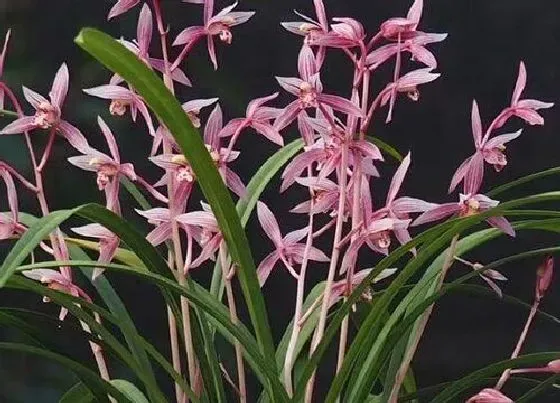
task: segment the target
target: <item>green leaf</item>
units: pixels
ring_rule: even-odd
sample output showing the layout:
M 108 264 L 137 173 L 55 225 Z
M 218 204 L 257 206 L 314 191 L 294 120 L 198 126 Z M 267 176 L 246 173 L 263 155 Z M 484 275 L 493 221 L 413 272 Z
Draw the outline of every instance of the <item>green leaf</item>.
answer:
M 149 403 L 149 402 L 143 393 L 132 383 L 126 380 L 120 379 L 115 379 L 110 381 L 112 385 L 123 393 L 131 402 L 138 403 Z
M 393 147 L 379 138 L 372 136 L 366 136 L 365 139 L 377 146 L 380 150 L 384 152 L 399 162 L 402 162 L 403 158 L 401 154 Z
M 63 395 L 59 401 L 59 403 L 93 403 L 96 399 L 87 386 L 85 386 L 82 382 L 78 382 Z
M 560 167 L 555 167 L 543 171 L 525 176 L 513 181 L 497 187 L 486 193 L 489 197 L 494 197 L 500 194 L 512 189 L 520 186 L 524 184 L 532 182 L 538 179 L 560 174 Z
M 537 386 L 529 391 L 518 399 L 516 399 L 517 403 L 534 402 L 536 397 L 547 390 L 545 389 L 552 388 L 560 379 L 560 374 L 556 374 L 549 377 L 546 381 L 542 382 Z
M 147 210 L 151 209 L 152 207 L 150 204 L 134 183 L 127 178 L 121 175 L 120 182 L 124 188 L 134 199 L 142 209 Z
M 264 301 L 258 282 L 255 266 L 246 236 L 240 222 L 230 195 L 223 182 L 200 136 L 178 102 L 165 86 L 159 77 L 121 44 L 108 35 L 94 29 L 84 28 L 74 41 L 113 72 L 117 73 L 139 93 L 159 119 L 169 130 L 183 151 L 193 170 L 218 222 L 232 258 L 239 266 L 238 275 L 249 312 L 261 351 L 266 356 L 274 356 L 274 347 L 270 327 L 268 323 Z
M 94 372 L 81 364 L 66 357 L 41 348 L 26 345 L 19 343 L 10 343 L 0 342 L 0 350 L 20 352 L 45 358 L 50 361 L 55 362 L 72 371 L 89 389 L 100 402 L 109 402 L 107 395 L 114 397 L 120 402 L 131 402 L 121 391 L 102 379 Z
M 506 360 L 495 363 L 474 372 L 459 380 L 454 382 L 435 397 L 430 403 L 445 403 L 458 401 L 457 397 L 462 393 L 466 391 L 484 384 L 486 378 L 497 375 L 510 368 L 532 367 L 545 364 L 550 361 L 557 359 L 560 355 L 560 352 L 548 352 L 546 353 L 528 354 L 515 359 Z
M 144 266 L 142 262 L 135 253 L 127 249 L 122 248 L 118 248 L 115 253 L 113 260 L 123 263 L 123 264 L 135 267 L 140 267 Z M 85 240 L 77 238 L 70 238 L 66 237 L 65 239 L 69 244 L 78 246 L 83 249 L 99 252 L 99 243 L 94 241 Z

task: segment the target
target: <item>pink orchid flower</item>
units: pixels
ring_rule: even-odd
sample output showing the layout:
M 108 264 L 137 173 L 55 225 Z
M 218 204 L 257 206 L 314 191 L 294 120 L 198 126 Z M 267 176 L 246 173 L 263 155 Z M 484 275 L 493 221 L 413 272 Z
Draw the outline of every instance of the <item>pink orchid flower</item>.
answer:
M 506 396 L 498 390 L 490 388 L 485 388 L 477 394 L 468 399 L 465 403 L 514 403 L 514 401 Z
M 233 119 L 225 125 L 218 135 L 221 137 L 227 137 L 234 136 L 236 139 L 243 130 L 250 127 L 274 143 L 283 146 L 284 141 L 279 131 L 270 124 L 270 121 L 277 118 L 282 110 L 272 107 L 264 106 L 264 104 L 276 98 L 279 94 L 277 92 L 269 96 L 255 99 L 249 102 L 246 112 L 246 116 L 242 118 Z
M 391 244 L 391 232 L 407 229 L 412 220 L 403 220 L 391 218 L 382 218 L 380 219 L 365 219 L 358 230 L 356 238 L 350 242 L 350 246 L 347 249 L 341 264 L 340 274 L 344 274 L 350 267 L 354 267 L 357 259 L 359 251 L 365 243 L 371 249 L 376 252 L 384 255 L 388 255 L 389 248 Z
M 90 151 L 90 146 L 80 130 L 61 118 L 61 109 L 68 91 L 69 79 L 69 72 L 66 63 L 63 63 L 55 76 L 49 96 L 49 100 L 32 90 L 25 87 L 23 87 L 24 98 L 33 106 L 36 111 L 34 116 L 26 116 L 15 120 L 0 131 L 0 134 L 17 134 L 36 129 L 48 129 L 53 130 L 61 135 L 75 148 L 79 151 L 84 153 Z
M 107 19 L 109 20 L 115 17 L 125 13 L 140 3 L 140 0 L 118 0 L 113 6 L 110 10 Z
M 496 294 L 501 298 L 503 294 L 501 289 L 494 280 L 499 281 L 507 281 L 508 279 L 498 271 L 493 269 L 482 270 L 485 266 L 477 262 L 473 263 L 468 261 L 457 256 L 455 256 L 454 259 L 461 262 L 466 265 L 470 267 L 474 270 L 479 270 L 478 274 L 481 279 L 485 281 Z
M 303 177 L 294 179 L 296 182 L 313 190 L 313 203 L 310 200 L 300 203 L 290 210 L 292 213 L 303 213 L 307 214 L 311 212 L 314 214 L 323 213 L 331 213 L 338 210 L 339 197 L 340 191 L 340 186 L 329 179 L 314 177 Z M 348 196 L 346 199 L 345 211 L 348 212 L 351 210 L 351 205 L 350 192 L 348 192 Z M 310 208 L 313 205 L 313 209 Z
M 333 286 L 331 290 L 331 297 L 329 303 L 329 307 L 331 307 L 345 297 L 350 295 L 356 287 L 360 285 L 364 279 L 368 276 L 373 269 L 365 269 L 354 273 L 352 277 L 351 287 L 352 288 L 348 289 L 348 284 L 347 279 L 343 279 L 339 281 L 333 283 Z M 391 276 L 396 273 L 397 269 L 391 268 L 393 269 L 385 269 L 380 272 L 370 283 L 374 284 L 381 281 Z
M 495 123 L 495 128 L 501 128 L 511 117 L 516 116 L 522 119 L 530 125 L 544 125 L 544 118 L 540 116 L 537 110 L 550 108 L 554 106 L 554 103 L 544 102 L 531 99 L 520 99 L 523 92 L 526 86 L 527 76 L 526 68 L 524 62 L 521 60 L 517 82 L 512 96 L 511 105 L 502 112 Z
M 151 11 L 147 4 L 144 4 L 140 13 L 137 26 L 137 38 L 133 42 L 122 39 L 119 41 L 125 46 L 147 65 L 162 73 L 165 73 L 165 61 L 161 59 L 153 58 L 149 56 L 149 50 L 153 34 L 153 16 Z M 170 73 L 173 80 L 177 82 L 190 87 L 192 83 L 181 69 L 176 66 Z
M 411 155 L 409 152 L 399 166 L 391 181 L 387 195 L 385 206 L 381 209 L 372 214 L 371 219 L 377 219 L 386 217 L 403 220 L 408 219 L 411 213 L 423 213 L 436 207 L 438 205 L 421 200 L 404 196 L 397 199 L 397 196 L 401 187 L 411 162 Z M 393 231 L 397 239 L 402 246 L 411 240 L 408 228 L 398 228 Z
M 314 35 L 312 39 L 309 42 L 310 45 L 324 46 L 333 48 L 348 49 L 363 45 L 363 42 L 366 36 L 365 31 L 361 23 L 351 18 L 333 18 L 332 20 L 337 23 L 331 25 L 331 30 L 328 32 Z
M 167 186 L 171 180 L 176 184 L 173 198 L 179 205 L 183 205 L 191 191 L 195 182 L 195 175 L 189 163 L 183 154 L 162 154 L 148 158 L 154 163 L 154 164 L 166 170 L 166 171 L 159 181 L 154 184 L 155 187 Z
M 92 223 L 81 227 L 72 228 L 72 231 L 82 236 L 99 240 L 99 253 L 98 262 L 103 263 L 110 263 L 115 255 L 119 245 L 120 240 L 116 235 L 101 225 L 96 223 Z M 95 268 L 92 274 L 92 280 L 94 280 L 100 276 L 106 269 L 101 268 Z
M 371 70 L 375 70 L 382 64 L 400 52 L 410 52 L 412 60 L 422 63 L 428 67 L 434 69 L 437 67 L 437 61 L 434 55 L 425 46 L 429 44 L 441 42 L 446 39 L 447 34 L 424 33 L 418 32 L 417 35 L 405 40 L 401 43 L 391 43 L 380 47 L 369 53 L 366 59 L 366 63 Z
M 173 214 L 168 208 L 154 208 L 149 210 L 143 211 L 136 209 L 135 211 L 142 216 L 147 219 L 148 223 L 155 225 L 155 228 L 146 236 L 146 240 L 156 247 L 171 238 L 172 234 L 172 222 L 177 220 L 178 214 Z
M 387 39 L 396 40 L 399 38 L 405 39 L 414 36 L 422 15 L 423 9 L 423 0 L 415 0 L 409 10 L 406 18 L 399 17 L 391 18 L 383 23 L 380 28 L 380 34 Z
M 257 213 L 259 221 L 267 236 L 271 239 L 275 246 L 275 250 L 265 257 L 257 269 L 257 273 L 261 287 L 263 286 L 278 261 L 281 261 L 289 272 L 297 279 L 298 275 L 293 267 L 294 264 L 301 264 L 303 260 L 305 251 L 306 244 L 299 242 L 308 235 L 309 228 L 305 228 L 288 233 L 286 236 L 282 237 L 277 220 L 274 215 L 264 203 L 259 201 L 257 207 Z M 308 260 L 323 262 L 329 261 L 329 258 L 320 250 L 312 246 L 308 252 Z
M 417 102 L 420 96 L 418 88 L 419 85 L 428 83 L 433 81 L 440 77 L 440 73 L 432 73 L 432 68 L 425 68 L 412 71 L 399 78 L 394 82 L 388 84 L 381 94 L 381 106 L 385 106 L 389 101 L 389 109 L 386 121 L 387 124 L 391 121 L 396 99 L 398 93 L 406 93 L 406 94 L 410 100 Z
M 132 181 L 136 181 L 137 177 L 132 164 L 128 163 L 121 164 L 120 155 L 114 135 L 101 117 L 98 117 L 98 124 L 105 139 L 109 147 L 111 157 L 94 149 L 90 149 L 85 155 L 67 158 L 70 163 L 84 170 L 97 173 L 97 184 L 100 191 L 103 190 L 107 193 L 108 208 L 112 210 L 119 211 L 117 207 L 118 203 L 119 183 L 119 178 L 121 175 L 126 177 Z
M 299 78 L 291 77 L 276 77 L 278 82 L 283 89 L 297 97 L 297 99 L 284 108 L 282 112 L 275 121 L 274 126 L 277 130 L 283 129 L 296 119 L 299 114 L 308 108 L 316 108 L 323 109 L 327 106 L 345 114 L 360 117 L 362 116 L 362 111 L 356 104 L 349 100 L 339 96 L 324 94 L 322 85 L 319 74 L 316 70 L 316 62 L 314 53 L 309 46 L 304 45 L 301 50 L 298 60 L 298 64 Z
M 79 297 L 91 303 L 91 298 L 79 287 L 73 283 L 71 277 L 68 277 L 64 274 L 55 270 L 49 269 L 34 269 L 21 272 L 26 277 L 41 282 L 51 289 L 69 294 L 75 297 Z M 68 312 L 67 308 L 62 307 L 59 317 L 59 320 L 63 321 Z M 44 297 L 43 302 L 50 302 L 49 297 Z
M 11 28 L 7 30 L 5 38 L 2 52 L 0 54 L 0 77 L 2 77 L 3 73 L 6 54 L 9 41 L 11 34 Z M 0 87 L 0 109 L 4 109 L 4 101 L 5 93 L 3 87 Z
M 465 160 L 459 167 L 455 173 L 450 184 L 449 193 L 453 192 L 458 184 L 464 180 L 464 193 L 477 193 L 481 187 L 484 171 L 484 161 L 494 166 L 495 170 L 499 173 L 507 164 L 507 159 L 504 152 L 506 148 L 505 144 L 515 139 L 521 135 L 522 130 L 512 133 L 500 135 L 489 139 L 481 134 L 483 132 L 479 110 L 476 100 L 473 103 L 471 116 L 473 137 L 476 150 L 475 154 Z
M 496 207 L 500 202 L 493 200 L 486 196 L 481 194 L 460 194 L 460 200 L 456 203 L 447 203 L 438 205 L 434 208 L 427 211 L 418 217 L 412 224 L 414 226 L 443 219 L 455 215 L 462 217 L 468 217 L 490 209 Z M 490 217 L 485 220 L 489 225 L 500 230 L 508 235 L 515 237 L 515 232 L 510 223 L 503 217 Z
M 296 11 L 295 13 L 305 21 L 293 22 L 282 22 L 281 25 L 290 32 L 305 37 L 305 43 L 310 46 L 313 42 L 315 35 L 326 34 L 329 30 L 328 20 L 323 2 L 322 0 L 314 0 L 314 6 L 318 21 L 314 21 L 311 17 L 306 16 Z
M 231 44 L 233 37 L 231 27 L 245 23 L 256 13 L 252 12 L 237 12 L 231 11 L 237 6 L 237 2 L 223 9 L 213 17 L 213 1 L 204 1 L 204 26 L 194 26 L 184 29 L 176 38 L 173 44 L 175 46 L 185 45 L 185 49 L 189 49 L 206 35 L 207 39 L 207 46 L 210 58 L 215 70 L 218 68 L 217 56 L 215 49 L 214 37 L 217 35 L 222 43 Z
M 127 112 L 127 108 L 130 108 L 132 118 L 135 123 L 138 110 L 145 120 L 150 135 L 155 136 L 155 132 L 151 116 L 142 98 L 133 91 L 118 85 L 111 83 L 100 86 L 83 90 L 86 94 L 111 101 L 109 108 L 111 115 L 116 116 L 122 116 Z

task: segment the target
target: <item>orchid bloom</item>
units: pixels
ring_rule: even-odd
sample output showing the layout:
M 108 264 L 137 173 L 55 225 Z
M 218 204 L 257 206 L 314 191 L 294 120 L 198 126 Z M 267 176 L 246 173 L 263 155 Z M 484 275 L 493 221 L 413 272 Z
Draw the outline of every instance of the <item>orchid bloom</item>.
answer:
M 460 194 L 460 200 L 456 203 L 447 203 L 438 205 L 419 216 L 412 224 L 414 226 L 443 219 L 455 215 L 462 217 L 468 217 L 490 209 L 496 207 L 500 202 L 493 200 L 486 196 L 481 194 Z M 501 217 L 490 217 L 485 220 L 489 225 L 500 230 L 508 235 L 515 237 L 515 232 L 510 223 L 505 218 Z
M 206 35 L 207 39 L 207 46 L 210 58 L 215 70 L 217 70 L 218 66 L 217 56 L 215 49 L 214 36 L 218 36 L 221 42 L 231 44 L 233 37 L 231 27 L 245 23 L 256 13 L 252 12 L 237 12 L 231 11 L 237 6 L 237 2 L 223 9 L 213 17 L 213 0 L 204 2 L 204 26 L 194 26 L 186 28 L 178 35 L 173 43 L 174 46 L 184 45 L 186 49 L 191 47 Z
M 481 270 L 485 268 L 483 265 L 477 262 L 473 263 L 459 257 L 455 256 L 455 260 L 457 260 L 470 267 L 474 270 L 479 270 L 478 274 L 481 279 L 485 281 L 496 294 L 501 298 L 503 294 L 501 289 L 494 280 L 499 281 L 507 281 L 508 279 L 497 270 L 491 269 Z
M 437 61 L 433 53 L 427 50 L 425 46 L 429 44 L 441 42 L 446 39 L 447 34 L 425 33 L 418 32 L 417 35 L 405 40 L 401 43 L 391 43 L 380 47 L 374 50 L 367 55 L 366 62 L 370 70 L 375 70 L 382 64 L 398 53 L 406 51 L 410 53 L 412 60 L 422 63 L 428 67 L 434 69 L 437 67 Z
M 143 211 L 136 209 L 136 212 L 148 220 L 148 223 L 155 225 L 155 228 L 146 236 L 146 240 L 156 247 L 172 237 L 172 223 L 173 221 L 177 222 L 177 218 L 178 214 L 173 214 L 168 208 L 154 208 L 149 210 Z
M 384 255 L 388 255 L 389 248 L 391 244 L 391 237 L 389 233 L 407 229 L 412 220 L 408 219 L 404 220 L 389 218 L 376 219 L 372 217 L 371 219 L 365 219 L 358 230 L 356 238 L 351 241 L 342 261 L 340 269 L 340 274 L 344 273 L 351 267 L 355 266 L 359 251 L 364 244 L 374 251 Z
M 26 277 L 35 280 L 47 285 L 51 289 L 69 294 L 75 297 L 79 297 L 91 303 L 91 298 L 79 287 L 73 283 L 71 277 L 68 277 L 63 273 L 50 269 L 34 269 L 32 270 L 26 270 L 21 273 Z M 63 321 L 68 312 L 67 308 L 62 307 L 59 317 L 59 320 Z M 49 297 L 43 297 L 43 302 L 50 302 Z
M 127 112 L 127 108 L 130 108 L 131 114 L 133 121 L 136 121 L 137 114 L 138 110 L 142 115 L 148 128 L 150 135 L 155 136 L 155 132 L 152 119 L 146 106 L 141 97 L 131 90 L 115 84 L 116 82 L 113 78 L 111 84 L 108 84 L 83 90 L 86 94 L 111 101 L 109 108 L 111 115 L 116 116 L 122 116 Z
M 485 388 L 478 393 L 467 400 L 466 403 L 514 403 L 514 401 L 506 396 L 498 390 L 490 388 Z
M 420 93 L 417 87 L 421 84 L 425 84 L 436 80 L 441 75 L 438 73 L 432 73 L 433 68 L 425 68 L 412 71 L 397 79 L 393 82 L 388 84 L 381 94 L 381 106 L 385 106 L 389 101 L 389 109 L 386 121 L 387 124 L 391 121 L 392 115 L 396 100 L 397 93 L 406 93 L 409 99 L 416 102 L 420 98 Z
M 9 29 L 6 33 L 2 52 L 0 54 L 0 78 L 2 77 L 3 73 L 6 54 L 9 41 L 11 34 L 11 30 Z M 0 89 L 0 109 L 4 109 L 4 97 L 5 95 L 4 90 L 1 86 Z
M 257 213 L 259 221 L 267 236 L 271 239 L 275 246 L 275 250 L 265 257 L 258 267 L 257 272 L 259 283 L 262 287 L 266 281 L 278 261 L 281 261 L 293 277 L 298 277 L 292 264 L 301 264 L 304 258 L 306 244 L 299 242 L 306 237 L 310 229 L 306 227 L 302 229 L 291 232 L 282 237 L 277 220 L 274 215 L 264 203 L 259 201 L 257 207 Z M 323 262 L 329 261 L 329 258 L 320 250 L 315 247 L 311 247 L 308 252 L 308 260 Z
M 129 163 L 122 164 L 120 160 L 120 155 L 114 135 L 101 117 L 98 117 L 98 124 L 105 139 L 109 147 L 111 157 L 94 149 L 90 149 L 85 155 L 67 158 L 70 163 L 84 170 L 97 173 L 97 184 L 100 191 L 104 190 L 107 195 L 108 208 L 117 211 L 119 186 L 119 176 L 124 176 L 128 178 L 132 181 L 136 181 L 137 177 L 135 173 L 133 165 Z
M 4 214 L 5 213 L 0 214 L 0 240 L 4 240 L 12 238 L 14 236 L 21 235 L 27 228 L 18 222 L 19 211 L 17 193 L 14 181 L 11 174 L 6 169 L 0 169 L 0 174 L 6 186 L 6 192 L 10 211 L 10 215 Z
M 270 120 L 276 119 L 282 110 L 272 107 L 264 106 L 264 104 L 276 98 L 278 94 L 277 92 L 269 96 L 255 99 L 249 102 L 246 112 L 246 116 L 242 118 L 233 119 L 225 125 L 219 134 L 220 137 L 239 136 L 242 130 L 250 127 L 277 145 L 284 146 L 284 140 L 279 132 L 270 124 Z
M 404 196 L 396 199 L 405 177 L 411 162 L 411 155 L 409 152 L 401 163 L 394 175 L 391 181 L 384 207 L 373 214 L 375 218 L 387 217 L 396 219 L 405 220 L 409 218 L 409 214 L 414 213 L 423 213 L 436 207 L 436 205 L 422 200 Z M 393 230 L 398 241 L 403 245 L 411 240 L 407 227 Z
M 366 36 L 364 28 L 361 23 L 351 18 L 333 18 L 332 20 L 337 23 L 331 25 L 331 29 L 329 32 L 315 35 L 310 39 L 309 44 L 343 49 L 348 49 L 363 45 L 363 42 Z
M 495 124 L 495 128 L 501 128 L 511 117 L 516 116 L 522 119 L 530 125 L 544 125 L 544 118 L 540 116 L 537 110 L 550 108 L 554 106 L 554 103 L 544 102 L 531 99 L 520 99 L 523 92 L 526 86 L 527 76 L 526 68 L 524 62 L 521 60 L 517 82 L 512 96 L 511 105 L 503 111 L 497 119 Z
M 277 81 L 283 89 L 297 97 L 297 99 L 285 107 L 274 123 L 274 126 L 278 131 L 284 128 L 297 118 L 300 113 L 308 108 L 324 108 L 328 106 L 342 113 L 354 116 L 361 117 L 362 112 L 358 105 L 349 100 L 339 96 L 324 94 L 322 85 L 319 74 L 316 70 L 316 63 L 314 54 L 309 46 L 304 45 L 299 53 L 298 64 L 299 78 L 291 77 L 276 77 Z
M 240 197 L 244 197 L 246 193 L 246 188 L 238 175 L 228 167 L 228 164 L 236 160 L 240 153 L 237 151 L 232 151 L 225 148 L 221 147 L 220 133 L 223 128 L 223 117 L 221 108 L 218 103 L 209 116 L 204 132 L 204 142 L 209 152 L 212 159 L 216 165 L 227 187 Z
M 281 25 L 288 31 L 297 35 L 304 37 L 305 44 L 312 45 L 316 36 L 319 36 L 328 32 L 329 28 L 328 20 L 323 2 L 322 0 L 313 0 L 318 21 L 314 21 L 313 19 L 298 12 L 295 13 L 305 21 L 293 22 L 282 22 Z
M 336 212 L 338 208 L 340 190 L 340 186 L 327 178 L 307 177 L 295 178 L 296 182 L 313 190 L 314 201 L 312 202 L 308 200 L 299 204 L 292 208 L 291 212 L 296 213 L 311 213 L 315 214 L 320 213 L 327 213 Z M 350 194 L 348 194 L 346 200 L 345 211 L 349 212 L 351 208 Z M 310 209 L 312 205 L 314 209 Z
M 81 227 L 72 228 L 72 231 L 82 236 L 99 240 L 99 253 L 98 262 L 103 263 L 110 263 L 115 255 L 119 245 L 120 240 L 116 235 L 101 225 L 96 223 L 92 223 Z M 103 273 L 105 269 L 99 268 L 95 268 L 92 274 L 92 280 L 96 279 Z
M 399 17 L 391 18 L 383 23 L 380 28 L 380 34 L 385 38 L 391 40 L 398 40 L 398 38 L 405 39 L 414 36 L 422 15 L 423 7 L 423 0 L 415 0 L 409 10 L 406 18 Z
M 33 106 L 36 112 L 34 116 L 27 116 L 17 119 L 2 129 L 0 134 L 17 134 L 36 129 L 48 129 L 56 131 L 61 135 L 75 148 L 79 151 L 85 153 L 90 150 L 90 146 L 80 130 L 61 118 L 61 109 L 68 92 L 69 78 L 69 72 L 66 63 L 63 63 L 55 76 L 49 96 L 49 100 L 32 90 L 25 87 L 23 87 L 24 98 Z
M 176 185 L 173 197 L 175 201 L 181 205 L 185 202 L 195 182 L 195 175 L 190 165 L 183 154 L 162 154 L 148 158 L 154 163 L 154 164 L 166 170 L 166 171 L 159 181 L 154 184 L 154 187 L 167 186 L 170 180 L 173 180 Z
M 343 279 L 339 281 L 333 283 L 331 291 L 331 295 L 329 303 L 329 307 L 331 307 L 346 296 L 350 295 L 355 288 L 360 285 L 363 280 L 368 276 L 373 269 L 365 269 L 357 272 L 353 274 L 351 284 L 351 289 L 348 289 L 348 284 L 347 279 Z M 391 276 L 396 273 L 397 269 L 391 268 L 393 269 L 385 269 L 380 272 L 370 283 L 374 284 L 381 281 Z
M 119 41 L 124 45 L 148 66 L 157 70 L 162 73 L 166 72 L 165 60 L 149 57 L 149 48 L 151 43 L 153 32 L 153 16 L 151 11 L 147 4 L 144 4 L 140 13 L 137 26 L 137 38 L 133 42 L 122 39 Z M 177 82 L 190 87 L 192 84 L 183 71 L 176 66 L 170 73 L 171 78 Z
M 476 150 L 475 154 L 465 160 L 459 167 L 455 173 L 450 184 L 449 193 L 453 192 L 458 184 L 464 180 L 464 188 L 467 193 L 477 193 L 482 183 L 484 171 L 484 161 L 494 166 L 495 170 L 499 173 L 507 164 L 507 159 L 504 152 L 506 148 L 505 144 L 515 139 L 521 135 L 522 130 L 512 133 L 500 135 L 489 139 L 481 134 L 483 132 L 479 110 L 477 102 L 473 101 L 471 118 L 473 137 Z

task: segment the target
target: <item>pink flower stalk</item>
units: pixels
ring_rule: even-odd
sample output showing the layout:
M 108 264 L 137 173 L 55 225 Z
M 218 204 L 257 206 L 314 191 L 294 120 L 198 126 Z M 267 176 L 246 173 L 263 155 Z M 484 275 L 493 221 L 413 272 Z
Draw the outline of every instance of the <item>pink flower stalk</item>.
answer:
M 111 83 L 100 86 L 83 90 L 86 94 L 111 101 L 109 108 L 111 115 L 116 116 L 123 116 L 126 112 L 129 107 L 134 123 L 136 120 L 138 110 L 145 120 L 150 135 L 155 136 L 155 132 L 151 116 L 142 98 L 133 91 L 118 85 Z M 113 78 L 112 82 L 116 82 Z
M 274 127 L 279 130 L 283 129 L 296 119 L 300 113 L 309 108 L 317 108 L 325 110 L 325 107 L 330 107 L 335 110 L 345 114 L 358 117 L 362 117 L 362 112 L 358 105 L 349 100 L 339 96 L 324 94 L 320 76 L 316 69 L 315 55 L 309 46 L 304 45 L 301 50 L 298 60 L 298 64 L 299 78 L 291 77 L 275 77 L 282 88 L 288 92 L 296 96 L 297 99 L 285 107 L 274 123 Z
M 414 36 L 422 15 L 423 7 L 423 0 L 415 0 L 409 10 L 406 18 L 399 17 L 391 18 L 383 23 L 380 28 L 380 33 L 385 39 L 394 40 L 406 39 Z
M 387 85 L 380 95 L 381 97 L 381 106 L 385 106 L 389 102 L 389 109 L 386 121 L 387 124 L 391 121 L 396 99 L 398 93 L 406 93 L 409 99 L 415 102 L 419 100 L 420 94 L 418 87 L 419 85 L 428 83 L 433 81 L 440 77 L 440 73 L 432 73 L 433 68 L 425 68 L 412 71 L 399 78 L 395 81 Z
M 98 124 L 105 139 L 109 147 L 111 156 L 105 154 L 93 149 L 81 156 L 69 157 L 68 161 L 72 164 L 84 170 L 97 173 L 97 184 L 100 191 L 103 190 L 106 192 L 108 207 L 109 209 L 119 213 L 118 203 L 119 183 L 119 178 L 121 175 L 133 181 L 138 180 L 133 165 L 129 163 L 121 164 L 119 150 L 114 135 L 101 117 L 98 117 Z
M 437 66 L 437 61 L 434 55 L 425 46 L 430 44 L 444 41 L 447 36 L 446 32 L 442 34 L 417 32 L 417 34 L 405 40 L 401 43 L 393 43 L 381 46 L 368 54 L 366 59 L 366 63 L 370 70 L 375 70 L 382 64 L 400 52 L 409 52 L 413 61 L 419 62 L 434 70 Z
M 140 3 L 140 0 L 118 0 L 110 10 L 107 19 L 109 20 L 115 17 L 125 13 Z
M 512 374 L 529 373 L 552 373 L 556 374 L 560 373 L 560 358 L 549 362 L 545 367 L 527 368 L 516 369 L 511 371 Z
M 372 219 L 370 220 L 366 218 L 356 233 L 357 237 L 351 241 L 349 246 L 343 258 L 340 269 L 340 274 L 344 274 L 350 267 L 354 267 L 357 259 L 359 250 L 365 244 L 371 249 L 376 252 L 384 255 L 388 255 L 389 248 L 391 244 L 391 232 L 407 229 L 412 220 L 408 219 L 404 220 L 390 218 Z
M 434 208 L 427 211 L 418 217 L 412 224 L 414 226 L 443 219 L 455 215 L 462 217 L 468 217 L 490 209 L 496 207 L 500 202 L 493 200 L 486 196 L 481 194 L 460 194 L 460 200 L 456 203 L 447 203 L 438 205 Z M 500 230 L 510 236 L 515 237 L 515 231 L 507 220 L 503 217 L 490 217 L 485 220 L 489 225 Z
M 503 110 L 497 119 L 494 127 L 499 128 L 505 124 L 511 117 L 516 116 L 522 119 L 530 125 L 544 125 L 544 118 L 536 111 L 543 109 L 551 108 L 555 104 L 531 99 L 526 99 L 520 100 L 522 94 L 526 86 L 527 76 L 525 64 L 521 60 L 517 82 L 513 93 L 510 107 Z
M 119 238 L 113 233 L 101 225 L 96 223 L 92 223 L 81 227 L 72 228 L 72 231 L 82 236 L 99 240 L 99 253 L 98 262 L 103 263 L 110 263 L 115 255 L 120 242 Z M 95 268 L 92 274 L 92 280 L 96 279 L 106 270 L 102 268 Z
M 535 292 L 536 298 L 540 300 L 545 294 L 551 283 L 554 269 L 554 258 L 549 256 L 541 266 L 537 270 L 537 280 Z
M 33 106 L 36 112 L 34 116 L 27 116 L 17 119 L 2 129 L 0 134 L 17 134 L 36 129 L 50 129 L 60 134 L 75 148 L 79 151 L 85 153 L 90 150 L 90 146 L 80 130 L 61 118 L 61 109 L 68 91 L 69 79 L 69 72 L 66 63 L 63 63 L 55 76 L 49 96 L 49 100 L 32 90 L 25 87 L 23 87 L 24 98 Z
M 149 56 L 149 50 L 153 34 L 153 16 L 151 11 L 147 4 L 144 5 L 141 10 L 138 21 L 137 30 L 137 38 L 133 42 L 122 39 L 119 41 L 124 45 L 148 66 L 162 73 L 165 73 L 165 61 L 161 59 L 153 58 Z M 171 78 L 177 82 L 190 87 L 192 83 L 181 69 L 176 66 L 170 73 Z
M 267 236 L 271 239 L 275 246 L 275 250 L 265 257 L 257 269 L 257 273 L 261 287 L 263 286 L 278 261 L 281 261 L 289 272 L 297 279 L 298 275 L 293 267 L 294 264 L 301 264 L 305 254 L 305 243 L 298 242 L 306 237 L 310 229 L 306 227 L 302 229 L 290 232 L 286 236 L 282 237 L 277 220 L 274 215 L 264 203 L 259 201 L 257 207 L 257 212 L 259 221 Z M 326 262 L 330 260 L 322 251 L 315 247 L 310 247 L 307 257 L 310 260 L 322 262 Z
M 34 269 L 21 272 L 26 277 L 41 282 L 51 289 L 69 294 L 75 297 L 79 297 L 91 303 L 91 298 L 79 287 L 73 283 L 71 277 L 67 277 L 65 274 L 51 269 Z M 62 307 L 59 317 L 59 320 L 64 320 L 68 312 L 67 308 Z M 43 297 L 43 302 L 50 302 L 49 297 Z
M 506 396 L 498 390 L 490 388 L 485 388 L 478 393 L 467 400 L 466 403 L 514 403 L 514 401 Z
M 494 166 L 494 169 L 499 173 L 507 164 L 507 159 L 504 152 L 506 148 L 505 144 L 515 139 L 521 135 L 522 130 L 512 133 L 499 135 L 490 139 L 482 135 L 483 131 L 477 100 L 473 100 L 471 117 L 473 137 L 476 150 L 475 154 L 465 160 L 459 167 L 455 173 L 450 184 L 449 193 L 453 192 L 458 184 L 463 181 L 464 193 L 477 193 L 481 188 L 484 172 L 484 163 L 486 162 Z
M 6 33 L 2 52 L 0 54 L 0 78 L 2 77 L 3 73 L 6 54 L 9 41 L 11 34 L 11 29 L 9 29 Z M 5 95 L 4 90 L 1 86 L 0 89 L 0 109 L 4 109 L 4 99 Z
M 186 28 L 177 36 L 173 44 L 175 46 L 184 45 L 185 49 L 189 49 L 206 35 L 207 39 L 207 46 L 210 58 L 215 70 L 217 70 L 218 66 L 217 57 L 215 49 L 214 37 L 217 35 L 222 43 L 231 44 L 233 37 L 231 27 L 245 23 L 256 13 L 252 12 L 237 12 L 231 11 L 237 6 L 237 2 L 223 9 L 213 17 L 213 1 L 204 1 L 204 26 L 194 26 Z
M 270 124 L 270 121 L 276 119 L 282 110 L 264 105 L 266 103 L 278 97 L 277 92 L 269 96 L 255 99 L 249 102 L 246 112 L 246 117 L 234 119 L 227 123 L 219 133 L 219 137 L 227 137 L 234 136 L 236 139 L 243 130 L 250 127 L 274 143 L 283 146 L 284 141 L 279 131 Z

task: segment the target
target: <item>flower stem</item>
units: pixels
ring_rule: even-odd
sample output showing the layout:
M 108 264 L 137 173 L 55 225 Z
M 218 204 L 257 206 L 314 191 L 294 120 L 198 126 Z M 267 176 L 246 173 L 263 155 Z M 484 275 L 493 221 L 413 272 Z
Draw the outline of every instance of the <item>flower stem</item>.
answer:
M 340 188 L 338 210 L 329 269 L 321 306 L 321 310 L 318 324 L 315 331 L 311 345 L 310 354 L 314 352 L 323 337 L 329 305 L 330 298 L 340 252 L 339 244 L 342 236 L 347 185 L 348 151 L 348 142 L 347 140 L 342 144 L 341 161 L 339 175 Z M 315 375 L 314 373 L 307 384 L 306 388 L 305 403 L 312 403 L 313 390 Z
M 396 403 L 397 401 L 400 388 L 408 371 L 410 364 L 417 349 L 420 340 L 434 307 L 433 303 L 426 310 L 420 319 L 411 344 L 410 341 L 407 350 L 396 375 L 388 402 L 389 403 Z M 459 238 L 459 234 L 456 234 L 452 240 L 447 252 L 438 281 L 436 292 L 440 290 L 442 286 L 447 273 L 453 262 Z

